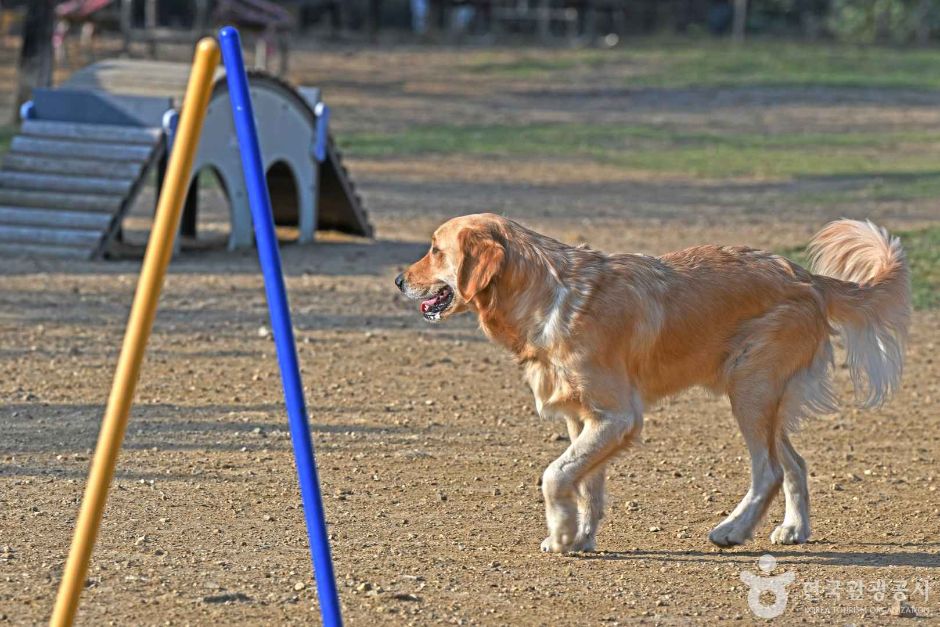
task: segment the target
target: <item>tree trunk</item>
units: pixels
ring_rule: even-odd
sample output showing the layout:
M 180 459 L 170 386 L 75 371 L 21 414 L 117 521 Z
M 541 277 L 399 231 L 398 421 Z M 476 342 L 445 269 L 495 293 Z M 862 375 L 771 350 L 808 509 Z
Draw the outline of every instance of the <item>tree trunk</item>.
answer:
M 20 106 L 31 98 L 33 89 L 50 86 L 52 81 L 53 59 L 53 34 L 55 19 L 54 7 L 56 0 L 32 0 L 29 4 L 23 28 L 23 35 L 21 51 L 18 62 L 18 79 L 14 100 L 13 123 L 17 123 Z
M 734 0 L 733 24 L 732 37 L 735 42 L 742 42 L 745 38 L 748 0 Z
M 381 0 L 369 0 L 367 10 L 366 22 L 367 26 L 367 31 L 370 41 L 374 43 L 378 41 L 378 35 L 381 25 L 381 21 L 382 5 Z
M 931 0 L 919 0 L 916 10 L 916 40 L 919 46 L 925 46 L 929 45 L 931 20 Z

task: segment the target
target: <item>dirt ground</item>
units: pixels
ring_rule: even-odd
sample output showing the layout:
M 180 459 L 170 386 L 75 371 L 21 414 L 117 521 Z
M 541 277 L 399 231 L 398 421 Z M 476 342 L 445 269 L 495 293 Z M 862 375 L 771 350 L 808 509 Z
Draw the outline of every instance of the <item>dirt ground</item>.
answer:
M 810 465 L 815 537 L 804 547 L 772 547 L 767 537 L 783 512 L 779 499 L 750 545 L 719 551 L 705 535 L 737 502 L 749 484 L 746 452 L 725 401 L 692 391 L 647 411 L 643 444 L 610 467 L 610 506 L 597 553 L 565 557 L 540 554 L 544 525 L 538 477 L 567 444 L 563 425 L 541 421 L 513 359 L 485 340 L 470 317 L 431 327 L 394 291 L 393 276 L 423 253 L 433 227 L 450 216 L 477 211 L 499 211 L 558 238 L 610 250 L 658 253 L 701 242 L 740 243 L 772 248 L 799 245 L 833 216 L 870 217 L 893 229 L 911 229 L 937 219 L 936 201 L 793 204 L 794 194 L 836 181 L 708 181 L 634 176 L 572 159 L 361 158 L 348 154 L 349 165 L 376 226 L 375 242 L 325 235 L 317 245 L 283 249 L 343 611 L 349 624 L 609 625 L 755 623 L 741 571 L 759 572 L 757 558 L 771 552 L 780 572 L 796 573 L 782 622 L 882 624 L 901 620 L 923 622 L 940 615 L 939 396 L 940 311 L 916 312 L 902 391 L 885 409 L 863 412 L 851 409 L 809 421 L 794 441 Z M 316 602 L 280 383 L 255 254 L 212 249 L 179 255 L 170 270 L 79 615 L 82 625 L 308 624 L 315 622 Z M 3 259 L 0 275 L 0 621 L 27 626 L 48 620 L 74 523 L 139 268 L 139 258 L 93 263 Z M 846 128 L 871 124 L 940 128 L 936 95 L 896 101 L 875 93 L 738 89 L 662 92 L 620 89 L 614 70 L 580 71 L 562 86 L 533 79 L 486 81 L 462 69 L 466 52 L 399 49 L 363 53 L 337 49 L 296 56 L 293 79 L 323 85 L 340 142 L 345 131 L 405 129 L 434 121 L 677 120 L 705 127 Z M 892 596 L 902 582 L 920 619 L 892 618 Z M 205 231 L 224 230 L 224 211 L 206 190 Z M 131 224 L 145 225 L 149 199 L 144 198 Z M 847 376 L 839 370 L 838 386 L 849 400 Z

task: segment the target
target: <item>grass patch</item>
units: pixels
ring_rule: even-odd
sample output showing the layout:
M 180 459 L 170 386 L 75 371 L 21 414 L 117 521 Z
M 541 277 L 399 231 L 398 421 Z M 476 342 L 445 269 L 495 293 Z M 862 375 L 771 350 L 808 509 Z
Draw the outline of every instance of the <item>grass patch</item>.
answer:
M 879 179 L 871 183 L 867 188 L 868 196 L 878 201 L 897 200 L 915 200 L 940 197 L 940 171 L 932 174 L 925 174 L 921 176 Z
M 682 44 L 625 53 L 628 58 L 650 69 L 628 80 L 631 84 L 661 87 L 697 87 L 757 86 L 921 89 L 940 89 L 940 50 L 902 50 L 882 47 L 771 42 L 753 42 L 741 47 L 725 42 L 698 42 L 692 45 Z
M 940 307 L 940 227 L 933 227 L 923 230 L 899 234 L 904 245 L 911 266 L 913 298 L 915 307 L 922 308 L 931 308 Z
M 422 126 L 398 133 L 352 133 L 342 141 L 351 154 L 364 157 L 446 155 L 575 158 L 619 167 L 631 171 L 717 179 L 728 177 L 774 179 L 809 177 L 860 177 L 857 193 L 875 200 L 904 200 L 940 196 L 940 133 L 862 129 L 855 132 L 763 134 L 733 132 L 726 129 L 685 129 L 667 125 L 655 126 L 578 123 L 559 124 L 449 125 Z M 940 49 L 917 50 L 752 40 L 742 47 L 715 40 L 632 39 L 627 47 L 608 50 L 503 51 L 474 53 L 459 69 L 496 81 L 532 78 L 561 85 L 595 74 L 602 65 L 604 75 L 621 76 L 629 87 L 681 88 L 754 86 L 863 88 L 884 90 L 889 99 L 891 89 L 940 89 Z
M 536 53 L 524 53 L 517 57 L 508 59 L 492 53 L 482 53 L 474 56 L 473 60 L 466 69 L 473 74 L 483 74 L 500 78 L 524 79 L 549 77 L 553 74 L 581 68 L 598 66 L 616 61 L 616 57 L 607 51 L 597 50 L 581 50 L 577 51 L 540 51 Z
M 910 265 L 912 284 L 912 298 L 914 307 L 918 309 L 927 309 L 940 307 L 940 225 L 914 231 L 906 231 L 895 233 L 901 240 Z M 808 268 L 808 259 L 805 246 L 784 249 L 777 252 L 782 255 Z
M 660 127 L 617 124 L 560 123 L 550 124 L 453 126 L 449 125 L 424 126 L 398 133 L 350 133 L 343 137 L 344 149 L 359 157 L 446 155 L 580 158 L 619 166 L 627 170 L 654 172 L 706 178 L 741 177 L 850 176 L 875 174 L 922 175 L 937 174 L 940 164 L 934 156 L 940 152 L 940 133 L 886 132 L 759 134 L 716 131 L 690 131 L 664 126 Z
M 756 86 L 906 89 L 940 89 L 940 49 L 899 49 L 886 47 L 799 43 L 769 40 L 752 40 L 739 47 L 726 40 L 649 38 L 631 39 L 626 47 L 607 50 L 543 51 L 512 56 L 485 53 L 475 56 L 466 69 L 472 73 L 499 79 L 559 78 L 581 68 L 605 66 L 624 73 L 627 86 L 670 88 L 716 87 L 752 87 Z
M 795 198 L 800 204 L 826 205 L 868 201 L 882 202 L 889 201 L 914 201 L 940 198 L 940 163 L 937 163 L 937 171 L 924 171 L 916 173 L 881 173 L 859 179 L 850 189 L 835 189 L 827 191 L 797 192 Z

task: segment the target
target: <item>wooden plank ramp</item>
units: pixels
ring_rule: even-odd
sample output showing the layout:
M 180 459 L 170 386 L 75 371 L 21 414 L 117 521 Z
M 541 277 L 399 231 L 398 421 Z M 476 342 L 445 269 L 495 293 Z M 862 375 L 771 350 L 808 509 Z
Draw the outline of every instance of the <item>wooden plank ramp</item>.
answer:
M 39 245 L 20 243 L 6 243 L 0 242 L 0 257 L 53 257 L 73 259 L 88 259 L 88 253 L 87 247 L 83 246 L 53 245 L 44 244 Z
M 38 119 L 26 119 L 13 141 L 0 169 L 0 257 L 19 256 L 44 256 L 91 259 L 102 256 L 120 228 L 121 221 L 139 192 L 149 168 L 163 156 L 165 149 L 162 129 L 154 127 Z

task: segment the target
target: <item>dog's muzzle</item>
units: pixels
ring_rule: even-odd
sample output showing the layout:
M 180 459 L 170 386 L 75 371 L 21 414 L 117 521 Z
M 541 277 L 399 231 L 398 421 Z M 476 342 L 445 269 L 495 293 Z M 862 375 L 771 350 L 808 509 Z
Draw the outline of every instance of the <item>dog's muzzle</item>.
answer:
M 443 314 L 453 303 L 455 294 L 451 286 L 445 285 L 428 297 L 428 294 L 420 295 L 416 295 L 411 292 L 405 282 L 403 273 L 397 276 L 395 280 L 395 284 L 398 289 L 409 298 L 422 300 L 420 306 L 420 310 L 424 318 L 431 322 L 440 320 Z

